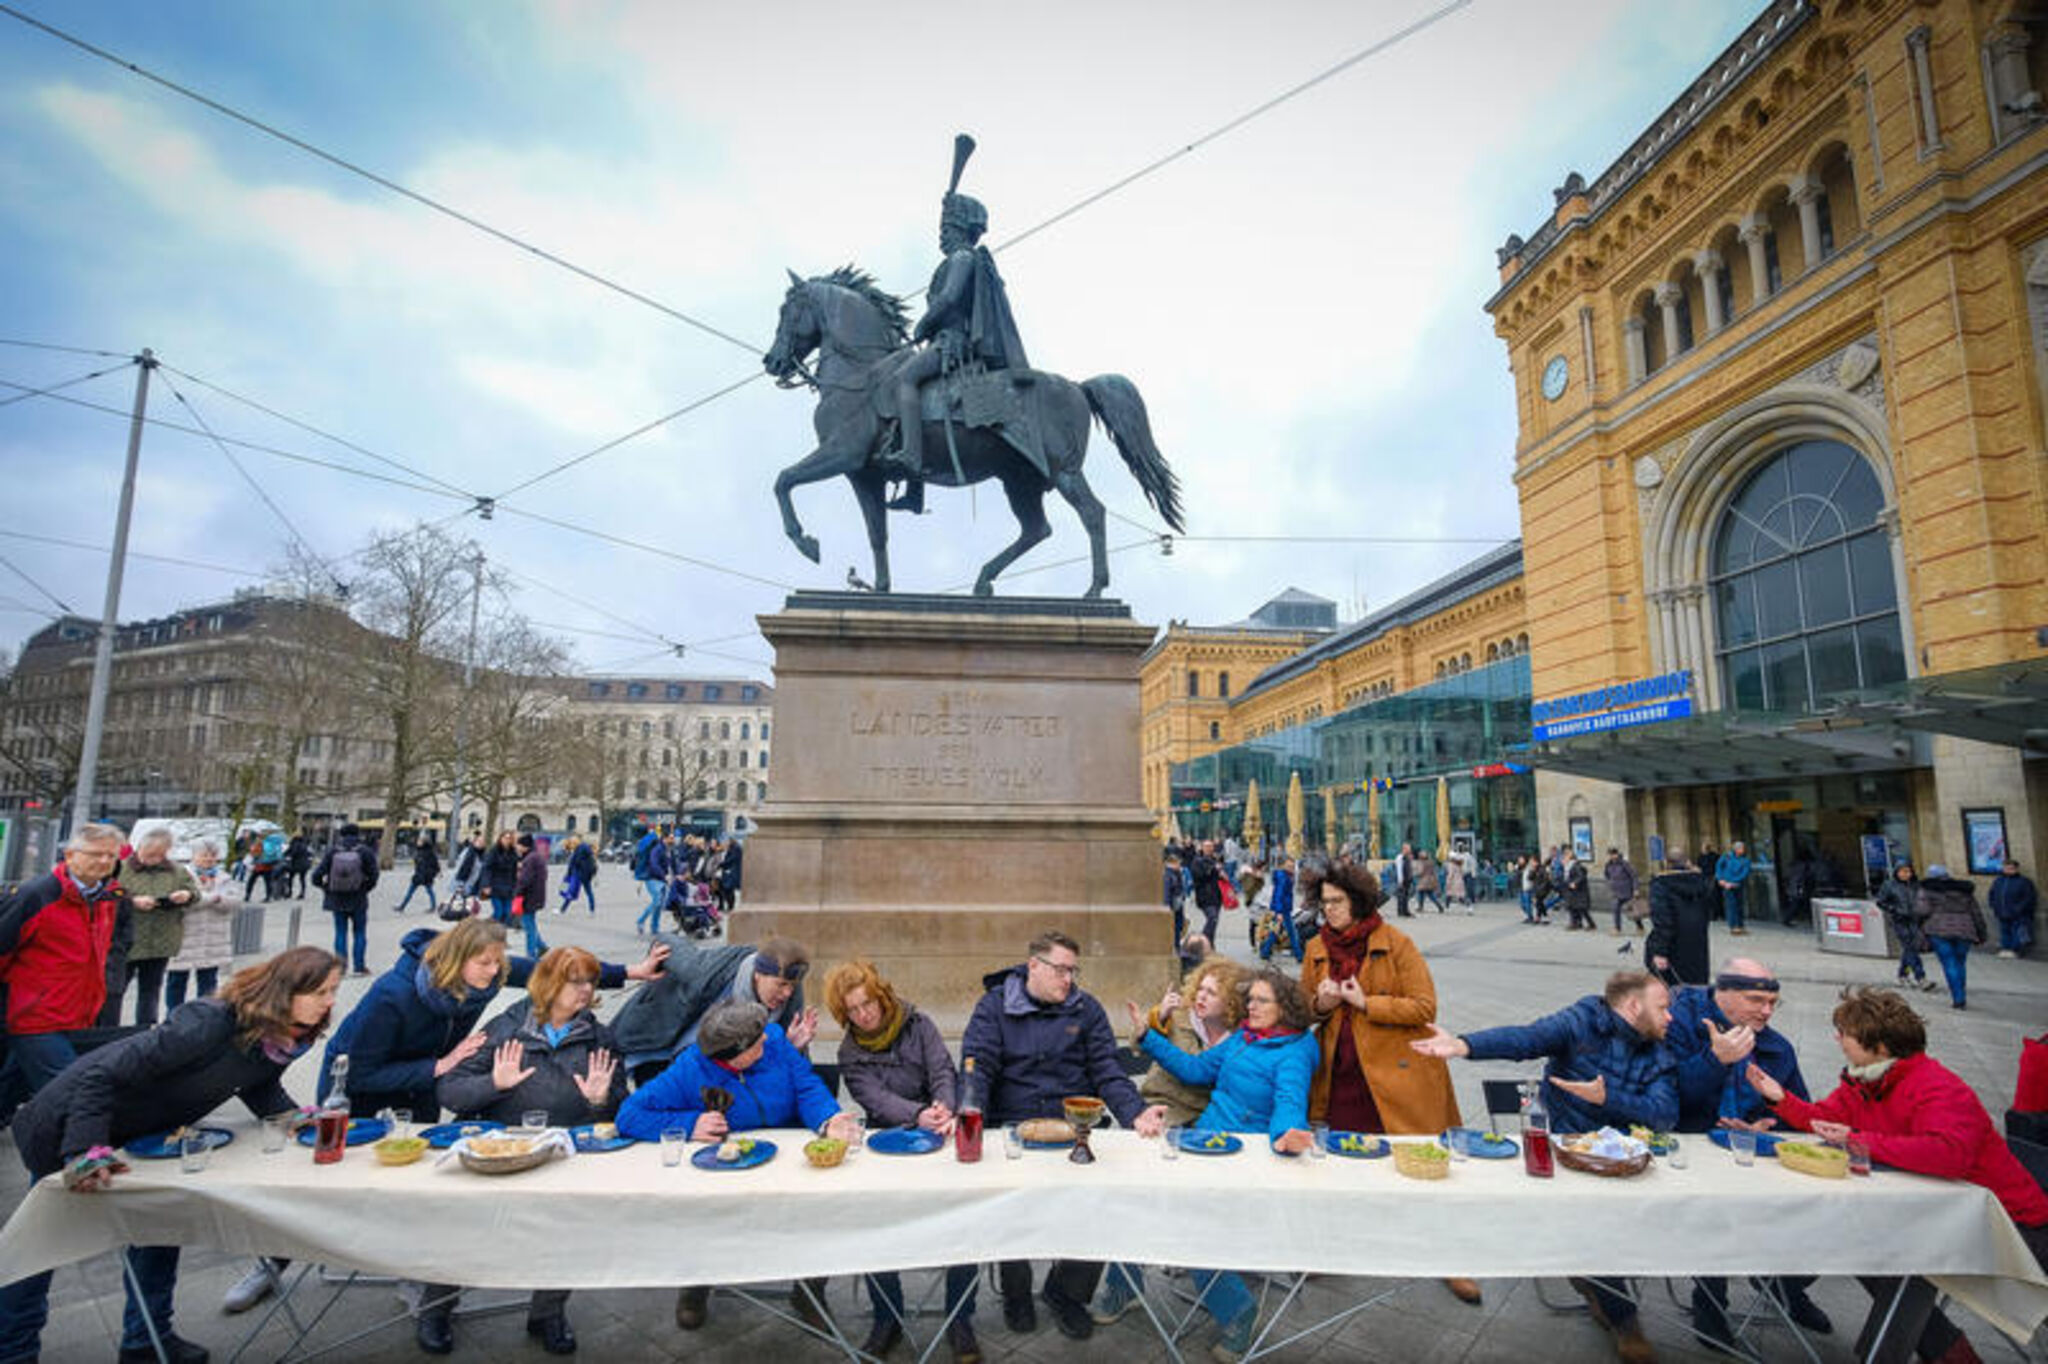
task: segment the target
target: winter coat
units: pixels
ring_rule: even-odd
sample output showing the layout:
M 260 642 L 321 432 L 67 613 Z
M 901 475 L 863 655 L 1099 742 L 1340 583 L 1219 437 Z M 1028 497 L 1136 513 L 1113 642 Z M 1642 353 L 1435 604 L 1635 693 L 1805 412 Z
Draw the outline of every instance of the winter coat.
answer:
M 325 1098 L 334 1056 L 345 1054 L 351 1058 L 347 1087 L 353 1113 L 369 1117 L 385 1107 L 409 1108 L 419 1122 L 431 1122 L 439 1112 L 435 1064 L 473 1030 L 502 987 L 468 991 L 460 1001 L 440 990 L 422 989 L 419 980 L 425 952 L 439 930 L 418 928 L 405 934 L 397 962 L 377 979 L 332 1035 L 322 1060 L 319 1095 Z M 506 986 L 522 987 L 535 965 L 531 958 L 509 956 Z M 617 988 L 625 981 L 624 967 L 605 962 L 600 969 L 600 988 Z
M 1566 872 L 1563 898 L 1567 909 L 1590 914 L 1591 902 L 1589 875 L 1586 865 L 1583 861 L 1574 860 L 1569 864 Z
M 181 971 L 223 967 L 232 962 L 232 927 L 234 916 L 242 900 L 242 885 L 223 872 L 217 872 L 210 882 L 195 877 L 199 898 L 184 911 L 183 945 L 170 964 L 170 969 Z
M 323 907 L 331 912 L 350 913 L 367 909 L 370 891 L 376 886 L 380 870 L 376 850 L 357 836 L 341 836 L 324 854 L 311 876 L 312 884 L 323 891 Z M 337 852 L 352 850 L 359 854 L 363 870 L 362 888 L 354 892 L 338 892 L 327 889 L 333 862 Z
M 1701 1133 L 1715 1129 L 1723 1116 L 1752 1122 L 1768 1115 L 1768 1104 L 1747 1080 L 1746 1067 L 1752 1060 L 1789 1091 L 1805 1098 L 1808 1092 L 1792 1043 L 1768 1025 L 1756 1034 L 1754 1047 L 1748 1058 L 1726 1066 L 1712 1054 L 1712 1035 L 1703 1023 L 1711 1021 L 1724 1032 L 1732 1026 L 1713 1000 L 1713 991 L 1702 988 L 1684 988 L 1675 993 L 1666 1043 L 1676 1059 L 1680 1110 L 1676 1131 Z
M 1816 1104 L 1790 1094 L 1774 1107 L 1780 1119 L 1808 1131 L 1816 1119 L 1844 1123 L 1867 1144 L 1873 1160 L 1911 1172 L 1970 1182 L 1993 1192 L 2016 1224 L 2027 1227 L 2048 1226 L 2048 1195 L 2013 1154 L 1977 1096 L 1962 1079 L 1925 1053 L 1896 1059 L 1874 1084 L 1852 1080 L 1845 1075 L 1837 1090 Z
M 537 845 L 522 855 L 518 867 L 514 895 L 521 903 L 526 913 L 537 914 L 546 908 L 548 872 L 548 858 Z
M 1753 867 L 1748 857 L 1729 852 L 1721 855 L 1715 863 L 1711 877 L 1716 883 L 1726 881 L 1739 888 L 1748 878 Z
M 430 842 L 424 842 L 416 846 L 413 858 L 411 881 L 414 885 L 431 886 L 440 873 L 441 861 L 435 845 Z
M 440 1078 L 436 1087 L 439 1104 L 460 1118 L 480 1118 L 514 1125 L 530 1110 L 546 1109 L 550 1125 L 573 1126 L 607 1119 L 626 1098 L 626 1070 L 622 1064 L 615 1068 L 606 1100 L 594 1106 L 585 1098 L 575 1079 L 586 1074 L 594 1051 L 603 1050 L 618 1056 L 614 1037 L 588 1008 L 571 1020 L 568 1032 L 559 1043 L 551 1043 L 534 1019 L 531 998 L 519 1001 L 491 1019 L 484 1029 L 485 1045 Z M 499 1089 L 492 1075 L 497 1047 L 514 1040 L 523 1046 L 522 1066 L 534 1072 L 511 1089 Z
M 1670 1047 L 1642 1036 L 1596 994 L 1530 1024 L 1487 1029 L 1463 1035 L 1472 1060 L 1545 1060 L 1544 1079 L 1582 1081 L 1605 1077 L 1606 1101 L 1597 1107 L 1552 1084 L 1546 1084 L 1545 1097 L 1555 1131 L 1565 1134 L 1593 1131 L 1607 1124 L 1623 1129 L 1637 1123 L 1661 1132 L 1674 1129 L 1680 1115 L 1676 1062 Z
M 70 1031 L 93 1026 L 108 996 L 110 978 L 125 980 L 127 955 L 133 932 L 132 913 L 121 884 L 110 875 L 88 903 L 66 864 L 60 863 L 48 874 L 27 880 L 0 908 L 0 986 L 5 986 L 5 1031 L 22 1036 Z
M 1901 881 L 1895 876 L 1888 876 L 1874 895 L 1874 903 L 1885 915 L 1901 948 L 1918 952 L 1929 950 L 1929 944 L 1918 909 L 1917 881 Z
M 454 875 L 457 883 L 466 893 L 473 894 L 478 883 L 484 854 L 472 844 L 465 843 L 458 858 Z
M 1145 1105 L 1118 1061 L 1116 1040 L 1103 1006 L 1075 984 L 1062 1002 L 1049 1004 L 1032 997 L 1025 986 L 1027 967 L 1022 964 L 984 976 L 985 994 L 976 1004 L 963 1034 L 962 1058 L 972 1058 L 990 1090 L 984 1116 L 993 1125 L 1063 1115 L 1063 1098 L 1090 1094 L 1102 1098 L 1120 1123 L 1130 1127 Z
M 1251 1041 L 1240 1028 L 1209 1048 L 1194 1054 L 1183 1051 L 1155 1029 L 1146 1033 L 1141 1044 L 1144 1051 L 1185 1084 L 1210 1086 L 1210 1101 L 1193 1126 L 1200 1131 L 1264 1132 L 1270 1139 L 1307 1126 L 1310 1083 L 1317 1066 L 1318 1047 L 1312 1034 L 1302 1032 Z
M 304 835 L 295 835 L 289 841 L 284 861 L 286 868 L 294 873 L 303 874 L 309 870 L 313 861 L 311 849 Z
M 1993 880 L 1988 895 L 1988 901 L 1996 917 L 2002 921 L 2010 922 L 2029 921 L 2036 915 L 2038 899 L 2036 887 L 2030 879 L 2020 874 L 2009 875 L 2001 874 Z
M 659 975 L 627 998 L 613 1019 L 612 1028 L 630 1066 L 674 1059 L 693 1039 L 697 1023 L 712 1005 L 727 997 L 753 999 L 751 968 L 756 949 L 746 944 L 701 948 L 691 939 L 663 934 L 654 937 L 671 949 Z M 782 1009 L 770 1014 L 770 1021 L 786 1028 L 804 1009 L 804 986 L 800 981 Z
M 763 1128 L 802 1126 L 818 1131 L 839 1112 L 837 1101 L 817 1077 L 806 1058 L 788 1043 L 781 1027 L 769 1023 L 765 1031 L 762 1057 L 742 1073 L 705 1056 L 695 1044 L 685 1049 L 666 1070 L 633 1093 L 621 1107 L 616 1121 L 621 1133 L 642 1141 L 657 1140 L 665 1129 L 691 1128 L 706 1109 L 700 1092 L 708 1086 L 726 1090 L 734 1100 L 726 1115 L 731 1131 L 739 1132 Z
M 1207 1107 L 1210 1099 L 1210 1087 L 1182 1080 L 1162 1064 L 1155 1063 L 1138 1082 L 1139 1093 L 1147 1105 L 1162 1104 L 1166 1107 L 1165 1122 L 1170 1126 L 1191 1126 Z M 1169 1028 L 1164 1030 L 1166 1038 L 1183 1053 L 1194 1055 L 1206 1049 L 1204 1042 L 1191 1025 L 1192 1011 L 1184 1007 L 1174 1014 Z M 1145 1035 L 1159 1028 L 1156 1008 L 1148 1014 L 1145 1027 L 1132 1040 L 1132 1047 L 1142 1049 Z
M 1624 905 L 1637 894 L 1637 874 L 1632 865 L 1622 858 L 1613 858 L 1603 866 L 1603 875 L 1615 905 Z
M 147 867 L 131 857 L 121 863 L 116 874 L 133 907 L 135 930 L 128 961 L 161 960 L 176 956 L 183 941 L 185 907 L 168 903 L 167 896 L 182 890 L 197 899 L 197 882 L 187 867 L 169 859 Z M 157 907 L 147 911 L 133 905 L 135 900 L 144 897 L 155 899 Z
M 119 1146 L 135 1138 L 198 1122 L 229 1098 L 238 1096 L 259 1119 L 292 1110 L 296 1106 L 280 1083 L 290 1059 L 269 1057 L 260 1043 L 238 1044 L 235 1012 L 221 1000 L 206 998 L 181 1004 L 162 1024 L 92 1051 L 65 1070 L 23 1106 L 12 1128 L 23 1161 L 35 1179 L 51 1173 L 94 1146 Z
M 1203 911 L 1220 910 L 1222 903 L 1222 895 L 1220 883 L 1221 870 L 1216 860 L 1205 854 L 1197 854 L 1189 868 L 1193 895 L 1197 908 Z
M 567 866 L 567 872 L 585 886 L 593 886 L 598 874 L 598 863 L 595 853 L 588 842 L 579 844 L 571 854 Z
M 1435 892 L 1439 890 L 1439 880 L 1434 860 L 1427 853 L 1416 853 L 1412 864 L 1414 888 L 1416 892 Z
M 744 845 L 734 841 L 728 846 L 722 859 L 719 870 L 719 881 L 722 888 L 730 893 L 739 891 L 742 885 L 744 852 Z
M 1975 901 L 1973 882 L 1954 878 L 1923 878 L 1918 884 L 1916 906 L 1926 936 L 1931 939 L 1947 938 L 1978 944 L 1985 942 L 1987 934 L 1985 917 Z
M 1388 1133 L 1434 1133 L 1459 1124 L 1459 1114 L 1447 1063 L 1415 1052 L 1409 1042 L 1427 1037 L 1438 1012 L 1432 975 L 1420 950 L 1404 932 L 1383 921 L 1370 934 L 1358 980 L 1367 1000 L 1364 1013 L 1342 1004 L 1316 1027 L 1321 1052 L 1311 1089 L 1310 1115 L 1318 1121 L 1326 1114 L 1340 1027 L 1348 1027 L 1369 1089 Z M 1313 1002 L 1323 981 L 1333 978 L 1328 948 L 1319 934 L 1306 945 L 1302 971 L 1303 993 Z
M 879 1052 L 861 1046 L 849 1030 L 839 1044 L 837 1059 L 847 1092 L 861 1107 L 873 1126 L 914 1126 L 920 1112 L 935 1102 L 954 1105 L 957 1085 L 955 1068 L 942 1034 L 930 1017 L 903 1003 L 907 1016 L 892 1046 Z
M 484 854 L 483 864 L 482 893 L 490 897 L 508 899 L 516 895 L 522 856 L 516 847 L 509 848 L 494 844 Z
M 1656 956 L 1668 958 L 1670 975 L 1681 985 L 1706 985 L 1711 979 L 1708 927 L 1715 903 L 1714 892 L 1694 870 L 1684 869 L 1660 873 L 1649 882 L 1650 924 L 1643 946 L 1645 968 L 1653 970 Z

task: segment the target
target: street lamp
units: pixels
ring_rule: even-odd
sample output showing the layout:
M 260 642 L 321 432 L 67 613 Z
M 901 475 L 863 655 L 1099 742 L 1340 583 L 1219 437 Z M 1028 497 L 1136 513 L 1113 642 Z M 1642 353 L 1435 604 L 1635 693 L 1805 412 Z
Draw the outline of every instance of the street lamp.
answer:
M 157 783 L 162 779 L 162 773 L 155 769 L 150 769 L 145 774 L 145 782 L 142 806 L 142 817 L 147 819 L 151 816 L 155 790 Z

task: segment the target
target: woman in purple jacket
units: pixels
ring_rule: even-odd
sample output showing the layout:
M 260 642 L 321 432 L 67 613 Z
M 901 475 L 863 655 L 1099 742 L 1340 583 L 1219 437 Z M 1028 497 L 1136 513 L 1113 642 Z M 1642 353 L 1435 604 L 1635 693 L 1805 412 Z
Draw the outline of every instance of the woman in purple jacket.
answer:
M 956 1068 L 935 1022 L 899 997 L 870 961 L 858 959 L 837 966 L 825 978 L 825 1001 L 830 1012 L 844 1030 L 837 1058 L 847 1090 L 875 1127 L 913 1127 L 944 1135 L 954 1128 L 951 1102 L 956 1090 Z M 956 1364 L 971 1364 L 981 1355 L 972 1322 L 977 1269 L 972 1265 L 953 1265 L 946 1269 L 948 1341 Z M 880 1359 L 901 1340 L 904 1309 L 900 1274 L 882 1271 L 866 1277 L 874 1317 L 863 1353 Z

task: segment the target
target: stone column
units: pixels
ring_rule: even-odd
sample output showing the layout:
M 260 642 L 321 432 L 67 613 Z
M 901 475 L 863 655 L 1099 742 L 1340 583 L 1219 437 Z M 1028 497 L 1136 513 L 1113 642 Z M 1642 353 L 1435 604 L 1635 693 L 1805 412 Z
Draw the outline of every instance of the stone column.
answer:
M 1651 636 L 1654 669 L 1659 672 L 1671 671 L 1680 666 L 1674 628 L 1674 592 L 1669 589 L 1656 589 L 1647 594 L 1653 613 Z
M 1769 265 L 1765 241 L 1769 228 L 1767 220 L 1756 213 L 1743 216 L 1739 223 L 1738 236 L 1747 248 L 1752 284 L 1751 307 L 1760 306 L 1770 295 Z
M 1716 333 L 1726 325 L 1727 319 L 1724 315 L 1720 290 L 1720 276 L 1725 264 L 1719 252 L 1709 248 L 1696 252 L 1693 257 L 1696 269 L 1700 275 L 1705 306 L 1707 330 L 1709 334 Z
M 1906 42 L 1917 88 L 1922 138 L 1921 155 L 1925 156 L 1944 149 L 1935 99 L 1930 57 L 1931 29 L 1926 25 L 1920 25 L 1907 34 Z
M 1677 311 L 1677 307 L 1682 297 L 1682 288 L 1674 282 L 1666 281 L 1657 286 L 1653 296 L 1661 314 L 1667 364 L 1677 357 L 1682 351 Z
M 1993 100 L 1997 107 L 1997 120 L 2001 133 L 2013 127 L 2014 111 L 2030 110 L 2038 114 L 2042 107 L 2042 95 L 2032 88 L 2026 55 L 2031 42 L 2029 33 L 2023 25 L 2007 22 L 1994 27 L 1986 43 L 1993 79 Z
M 1897 504 L 1880 509 L 1877 521 L 1885 532 L 1894 581 L 1894 590 L 1898 602 L 1902 652 L 1908 677 L 1917 677 L 1923 672 L 1917 648 L 1913 613 L 1910 604 L 1901 512 Z
M 1697 586 L 1679 589 L 1683 621 L 1684 657 L 1679 666 L 1689 668 L 1694 672 L 1698 691 L 1703 703 L 1711 705 L 1717 689 L 1703 610 L 1705 589 Z
M 1791 199 L 1798 209 L 1800 219 L 1804 269 L 1811 270 L 1822 261 L 1822 249 L 1819 210 L 1819 201 L 1824 193 L 1824 188 L 1818 180 L 1809 176 L 1801 179 L 1792 190 Z
M 1629 385 L 1640 383 L 1647 375 L 1647 361 L 1644 320 L 1639 316 L 1631 316 L 1624 322 L 1625 354 Z

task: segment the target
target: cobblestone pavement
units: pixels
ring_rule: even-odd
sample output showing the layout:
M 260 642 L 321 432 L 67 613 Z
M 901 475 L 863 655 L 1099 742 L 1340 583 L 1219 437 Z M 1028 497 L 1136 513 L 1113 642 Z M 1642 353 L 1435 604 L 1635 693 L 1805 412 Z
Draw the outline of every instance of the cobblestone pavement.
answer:
M 1581 1314 L 1554 1315 L 1527 1281 L 1488 1281 L 1483 1307 L 1461 1305 L 1436 1283 L 1414 1282 L 1390 1302 L 1280 1352 L 1281 1364 L 1385 1360 L 1413 1364 L 1612 1359 L 1607 1338 Z M 1495 902 L 1471 914 L 1431 914 L 1402 922 L 1429 955 L 1446 1027 L 1459 1030 L 1531 1018 L 1593 991 L 1640 939 L 1522 926 L 1516 906 Z M 585 1359 L 621 1360 L 802 1364 L 845 1357 L 750 1305 L 719 1296 L 705 1329 L 685 1335 L 672 1325 L 673 1293 L 646 1289 L 577 1293 L 569 1306 Z M 1982 951 L 1970 960 L 1970 1009 L 1954 1013 L 1940 992 L 1915 997 L 1929 1020 L 1930 1050 L 1970 1081 L 1996 1118 L 2011 1100 L 2021 1036 L 2048 1026 L 2048 962 L 2004 962 Z M 1772 966 L 1786 985 L 1777 1024 L 1797 1046 L 1811 1081 L 1822 1088 L 1840 1064 L 1828 1017 L 1841 985 L 1891 980 L 1891 963 L 1819 952 L 1810 933 L 1762 925 L 1739 945 Z M 62 1362 L 106 1360 L 116 1353 L 122 1304 L 117 1261 L 106 1255 L 58 1273 L 43 1358 Z M 1118 1361 L 1159 1356 L 1148 1330 L 1135 1315 L 1080 1345 L 1061 1337 L 1044 1317 L 1035 1335 L 1011 1335 L 991 1291 L 976 1320 L 990 1361 Z M 390 1286 L 365 1286 L 344 1292 L 315 1336 L 316 1347 L 369 1331 L 329 1356 L 354 1361 L 418 1360 L 408 1321 L 377 1325 L 402 1310 Z M 247 1262 L 195 1248 L 185 1254 L 178 1293 L 178 1331 L 226 1357 L 255 1322 L 222 1315 L 217 1304 Z M 548 914 L 543 929 L 550 944 L 582 944 L 610 960 L 632 960 L 640 951 L 632 925 L 640 900 L 620 868 L 607 865 L 599 883 L 600 913 Z M 523 1311 L 509 1310 L 458 1319 L 458 1358 L 544 1358 L 523 1332 Z M 1852 1359 L 1851 1338 L 1868 1300 L 1850 1280 L 1825 1279 L 1813 1294 L 1838 1324 L 1835 1335 L 1814 1341 L 1822 1364 Z M 388 965 L 403 931 L 432 921 L 416 908 L 402 918 L 389 912 L 397 894 L 378 892 L 371 922 L 371 961 Z M 1662 1294 L 1654 1292 L 1647 1330 L 1665 1360 L 1705 1359 Z M 1306 1290 L 1306 1307 L 1322 1315 L 1394 1281 L 1368 1278 L 1319 1278 Z M 2048 1359 L 2048 1331 L 2023 1354 L 1964 1313 L 1963 1322 L 1986 1359 Z M 867 1306 L 854 1281 L 840 1277 L 830 1285 L 830 1306 L 849 1336 L 865 1330 Z M 1480 1081 L 1533 1069 L 1497 1063 L 1454 1065 L 1461 1106 L 1481 1112 Z M 0 1206 L 11 1208 L 26 1191 L 26 1177 L 10 1149 L 0 1153 Z M 305 900 L 302 940 L 325 944 L 332 920 Z M 1760 1341 L 1767 1359 L 1805 1357 L 1782 1329 Z M 1231 956 L 1246 956 L 1242 915 L 1232 913 L 1220 933 Z M 286 1077 L 295 1094 L 311 1096 L 317 1052 Z M 284 944 L 288 906 L 272 910 L 265 941 L 272 952 Z M 250 1348 L 248 1359 L 274 1359 L 285 1341 L 274 1328 Z M 906 1275 L 910 1299 L 933 1298 L 934 1275 Z M 369 982 L 346 979 L 340 1007 L 352 1007 Z M 1190 1355 L 1205 1358 L 1210 1338 L 1198 1329 L 1190 1343 Z M 477 1293 L 479 1304 L 514 1302 L 513 1294 Z M 1735 944 L 1715 927 L 1716 960 Z

